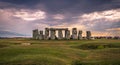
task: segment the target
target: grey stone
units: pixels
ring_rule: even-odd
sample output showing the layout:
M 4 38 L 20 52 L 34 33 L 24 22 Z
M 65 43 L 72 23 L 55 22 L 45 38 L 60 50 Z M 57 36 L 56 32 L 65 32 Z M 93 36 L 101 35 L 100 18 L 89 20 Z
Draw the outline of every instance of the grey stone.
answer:
M 82 33 L 81 29 L 78 33 L 78 39 L 81 40 L 82 38 Z
M 63 34 L 61 29 L 59 30 L 58 31 L 58 39 L 63 39 Z
M 55 33 L 56 35 L 56 31 L 53 29 L 51 29 L 50 32 L 51 36 L 50 34 L 50 39 L 54 40 L 56 37 Z
M 49 29 L 51 33 L 50 34 L 50 39 L 55 39 L 56 38 L 55 34 L 57 33 L 55 33 L 58 29 L 58 39 L 63 39 L 64 38 L 63 35 L 62 31 L 64 30 L 68 30 L 68 28 L 51 28 Z
M 78 39 L 77 34 L 77 28 L 73 28 L 72 31 L 72 39 Z
M 70 30 L 65 30 L 65 39 L 70 39 Z
M 86 31 L 86 37 L 87 39 L 91 39 L 91 32 L 90 31 Z
M 33 39 L 39 39 L 39 34 L 38 29 L 34 29 L 36 30 L 33 30 Z
M 68 28 L 50 28 L 50 30 L 68 30 Z
M 44 40 L 42 39 L 46 40 L 51 39 L 52 40 L 56 39 L 56 31 L 58 31 L 58 39 L 82 39 L 83 38 L 82 36 L 82 32 L 80 29 L 77 35 L 77 28 L 73 28 L 72 30 L 72 34 L 70 37 L 70 30 L 67 29 L 69 28 L 45 28 L 45 35 L 43 35 L 43 32 L 42 29 L 39 33 L 38 29 L 33 30 L 33 39 L 37 39 Z M 91 34 L 91 32 L 90 31 L 86 31 L 86 37 L 84 37 L 84 38 L 88 39 L 92 39 Z M 63 35 L 62 31 L 65 31 L 65 37 L 63 37 Z
M 43 31 L 41 30 L 39 35 L 39 39 L 42 40 L 44 39 Z
M 45 38 L 43 39 L 48 40 L 49 38 L 49 28 L 45 28 Z

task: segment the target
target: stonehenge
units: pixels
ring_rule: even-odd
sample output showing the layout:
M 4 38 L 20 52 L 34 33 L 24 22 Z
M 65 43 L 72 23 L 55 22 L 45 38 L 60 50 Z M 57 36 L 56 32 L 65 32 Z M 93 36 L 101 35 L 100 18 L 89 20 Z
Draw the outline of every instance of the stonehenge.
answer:
M 40 41 L 41 40 L 44 39 L 43 31 L 41 29 L 39 36 Z
M 63 35 L 62 30 L 58 30 L 58 39 L 63 39 Z
M 33 30 L 33 38 L 35 39 L 39 39 L 39 34 L 38 29 L 34 29 L 36 30 Z
M 45 28 L 45 32 L 44 39 L 47 40 L 49 39 L 49 28 Z
M 65 39 L 69 40 L 70 38 L 70 30 L 65 30 Z
M 71 39 L 76 40 L 82 40 L 83 39 L 82 34 L 82 30 L 79 30 L 77 33 L 77 28 L 72 28 L 72 32 L 70 35 L 70 30 L 67 28 L 45 28 L 45 35 L 42 30 L 38 31 L 38 29 L 33 30 L 33 39 L 46 40 L 53 40 L 57 39 L 60 40 L 64 39 L 69 40 Z M 86 37 L 85 38 L 89 40 L 91 39 L 91 31 L 86 31 Z M 59 31 L 58 32 L 58 33 L 55 32 Z M 64 32 L 64 33 L 63 34 L 63 32 Z M 57 34 L 57 35 L 56 36 L 56 34 Z
M 56 31 L 54 29 L 50 29 L 51 33 L 50 31 L 50 39 L 54 40 L 56 37 L 55 33 L 56 35 Z
M 73 28 L 72 31 L 72 33 L 71 38 L 74 39 L 78 39 L 77 34 L 77 28 Z
M 78 35 L 78 39 L 81 40 L 82 38 L 82 32 L 83 31 L 79 30 Z
M 86 37 L 87 39 L 91 39 L 91 32 L 90 31 L 86 31 Z

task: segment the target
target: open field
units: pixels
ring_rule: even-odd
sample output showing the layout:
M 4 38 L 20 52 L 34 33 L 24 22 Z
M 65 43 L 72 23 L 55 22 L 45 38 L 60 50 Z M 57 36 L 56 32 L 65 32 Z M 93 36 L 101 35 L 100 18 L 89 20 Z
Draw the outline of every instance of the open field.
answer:
M 26 39 L 19 38 L 17 39 L 0 39 L 0 65 L 17 65 L 19 64 L 23 65 L 27 64 L 32 65 L 120 65 L 120 40 L 108 40 L 104 39 L 98 40 L 40 40 L 42 41 L 38 40 Z M 31 43 L 31 45 L 22 45 L 22 43 Z

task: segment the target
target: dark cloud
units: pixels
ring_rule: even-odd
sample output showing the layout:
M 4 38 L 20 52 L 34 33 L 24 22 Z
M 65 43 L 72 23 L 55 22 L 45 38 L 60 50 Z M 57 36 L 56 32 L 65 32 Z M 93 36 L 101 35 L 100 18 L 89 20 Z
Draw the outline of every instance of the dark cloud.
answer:
M 36 7 L 39 6 L 45 6 L 43 7 L 47 10 L 46 11 L 52 14 L 53 12 L 53 14 L 60 13 L 67 13 L 74 14 L 83 13 L 87 13 L 97 11 L 101 11 L 105 10 L 112 9 L 120 8 L 120 0 L 23 0 L 25 1 L 21 0 L 0 0 L 0 2 L 4 2 L 13 4 L 10 6 L 16 7 L 18 6 L 22 8 L 23 6 L 23 8 L 27 8 L 30 9 L 28 8 L 35 9 L 43 9 L 41 8 Z M 8 7 L 10 7 L 9 4 Z

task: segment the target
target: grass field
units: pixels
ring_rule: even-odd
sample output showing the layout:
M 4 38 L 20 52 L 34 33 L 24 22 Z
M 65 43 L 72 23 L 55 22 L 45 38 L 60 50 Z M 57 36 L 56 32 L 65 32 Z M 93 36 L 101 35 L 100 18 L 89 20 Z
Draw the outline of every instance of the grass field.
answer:
M 30 65 L 120 65 L 120 40 L 108 40 L 104 39 L 98 40 L 38 40 L 26 39 L 20 38 L 18 39 L 0 39 L 0 65 L 27 65 L 25 64 Z M 31 43 L 31 45 L 21 45 L 21 43 Z

